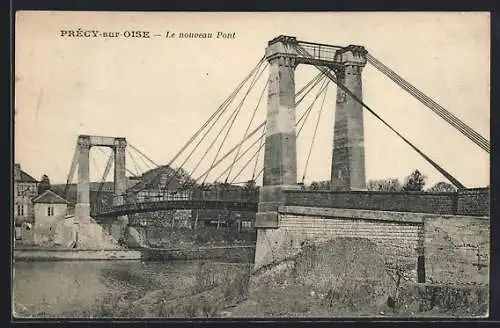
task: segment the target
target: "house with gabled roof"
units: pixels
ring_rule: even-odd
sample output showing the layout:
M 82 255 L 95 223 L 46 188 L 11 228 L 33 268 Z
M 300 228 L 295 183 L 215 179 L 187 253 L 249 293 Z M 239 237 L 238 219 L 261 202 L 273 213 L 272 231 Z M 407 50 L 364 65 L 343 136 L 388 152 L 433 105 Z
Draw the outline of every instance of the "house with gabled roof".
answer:
M 68 207 L 68 201 L 51 190 L 47 190 L 32 200 L 34 206 L 34 220 L 35 242 L 38 243 L 48 240 L 52 233 L 51 228 L 57 220 L 64 219 L 67 213 Z
M 23 222 L 32 221 L 34 217 L 33 209 L 32 198 L 37 196 L 38 190 L 38 181 L 30 175 L 21 169 L 21 165 L 16 163 L 14 167 L 14 216 L 16 225 L 20 225 Z

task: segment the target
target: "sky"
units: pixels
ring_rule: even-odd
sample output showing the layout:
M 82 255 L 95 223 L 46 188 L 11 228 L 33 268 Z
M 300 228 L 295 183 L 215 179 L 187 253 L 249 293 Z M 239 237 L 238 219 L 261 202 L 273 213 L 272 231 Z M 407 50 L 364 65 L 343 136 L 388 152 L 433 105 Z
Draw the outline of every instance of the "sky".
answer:
M 361 44 L 374 56 L 489 140 L 490 105 L 490 25 L 488 13 L 349 12 L 293 13 L 190 13 L 18 12 L 16 17 L 15 62 L 15 162 L 36 179 L 47 173 L 53 183 L 65 183 L 69 171 L 78 134 L 124 137 L 157 164 L 166 164 L 231 93 L 263 56 L 268 41 L 281 34 L 295 36 L 300 40 L 337 45 Z M 489 185 L 489 155 L 369 64 L 363 69 L 363 97 L 365 102 L 413 143 L 467 187 L 479 187 Z M 426 175 L 428 187 L 446 179 L 442 175 L 369 113 L 364 112 L 366 180 L 397 178 L 402 180 L 416 168 Z M 329 180 L 330 174 L 336 87 L 330 82 L 322 111 L 320 97 L 297 141 L 298 181 L 305 175 L 305 182 Z M 266 96 L 258 103 L 269 73 L 263 68 L 263 73 L 250 91 L 219 155 L 224 154 L 242 139 L 253 112 L 257 108 L 250 130 L 266 119 Z M 222 32 L 235 35 L 232 39 L 140 38 L 96 38 L 62 37 L 60 31 L 78 29 L 105 32 L 148 31 L 152 34 Z M 210 151 L 204 154 L 222 126 L 248 89 L 248 85 L 241 91 L 222 117 L 183 166 L 190 172 L 202 161 L 192 176 L 197 177 L 210 166 L 225 132 L 219 138 Z M 229 181 L 245 181 L 262 168 L 263 155 L 246 167 L 240 176 L 236 175 L 254 152 L 234 165 Z M 90 165 L 92 181 L 100 181 L 110 149 L 92 148 Z M 138 173 L 152 167 L 128 146 L 127 165 L 131 172 Z M 299 65 L 295 73 L 297 91 L 318 72 L 313 66 Z M 234 153 L 206 178 L 214 181 L 234 159 Z M 317 88 L 297 108 L 298 116 L 304 111 L 317 93 Z M 321 114 L 307 170 L 305 165 L 320 110 Z M 172 165 L 179 166 L 197 142 L 198 138 Z

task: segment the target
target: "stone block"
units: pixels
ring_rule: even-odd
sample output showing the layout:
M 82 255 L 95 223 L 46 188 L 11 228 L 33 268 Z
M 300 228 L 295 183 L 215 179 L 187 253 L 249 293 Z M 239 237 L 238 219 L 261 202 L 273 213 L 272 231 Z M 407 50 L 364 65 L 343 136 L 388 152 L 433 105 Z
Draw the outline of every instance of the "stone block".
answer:
M 279 227 L 279 223 L 278 214 L 277 212 L 260 212 L 256 214 L 255 228 L 260 229 L 264 228 L 268 229 L 270 228 L 275 229 Z

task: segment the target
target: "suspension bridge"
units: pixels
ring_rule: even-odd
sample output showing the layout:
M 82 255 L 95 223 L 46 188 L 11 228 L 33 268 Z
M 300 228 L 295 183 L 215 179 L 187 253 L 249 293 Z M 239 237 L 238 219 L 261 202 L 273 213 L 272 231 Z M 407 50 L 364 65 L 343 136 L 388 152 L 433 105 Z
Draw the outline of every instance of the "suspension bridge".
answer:
M 317 135 L 318 125 L 324 112 L 326 95 L 331 85 L 336 86 L 336 105 L 333 143 L 331 155 L 331 192 L 352 192 L 366 190 L 363 116 L 366 111 L 403 141 L 459 189 L 467 188 L 460 180 L 432 159 L 395 127 L 391 125 L 363 100 L 362 71 L 366 64 L 371 65 L 464 136 L 464 142 L 471 142 L 486 152 L 490 153 L 490 144 L 487 139 L 383 63 L 362 46 L 349 45 L 341 46 L 302 41 L 290 36 L 279 36 L 269 42 L 264 55 L 222 103 L 186 142 L 166 165 L 160 165 L 123 137 L 79 136 L 67 181 L 67 187 L 72 183 L 77 168 L 77 198 L 75 209 L 75 216 L 117 217 L 125 220 L 128 214 L 176 209 L 215 209 L 258 211 L 256 227 L 267 228 L 276 226 L 278 207 L 283 204 L 283 193 L 287 190 L 299 190 L 307 175 L 312 151 Z M 89 151 L 91 147 L 113 149 L 103 172 L 100 186 L 94 201 L 97 205 L 91 214 L 89 186 Z M 301 179 L 298 179 L 296 143 L 307 121 L 311 120 L 313 109 L 317 112 Z M 317 69 L 317 74 L 297 91 L 295 85 L 295 70 L 298 65 L 309 65 Z M 102 188 L 114 164 L 114 184 L 112 201 L 107 203 L 101 201 Z M 248 100 L 267 70 L 268 77 L 261 90 L 257 90 L 257 104 L 247 104 Z M 266 121 L 257 121 L 257 113 L 262 106 L 267 97 Z M 247 119 L 244 129 L 235 131 L 235 122 L 242 122 L 242 116 Z M 140 175 L 141 163 L 148 166 L 150 174 Z M 255 181 L 262 176 L 262 187 L 255 189 Z M 130 184 L 131 177 L 139 177 L 134 184 Z M 168 186 L 175 182 L 178 188 L 174 190 Z M 317 206 L 312 202 L 307 206 Z

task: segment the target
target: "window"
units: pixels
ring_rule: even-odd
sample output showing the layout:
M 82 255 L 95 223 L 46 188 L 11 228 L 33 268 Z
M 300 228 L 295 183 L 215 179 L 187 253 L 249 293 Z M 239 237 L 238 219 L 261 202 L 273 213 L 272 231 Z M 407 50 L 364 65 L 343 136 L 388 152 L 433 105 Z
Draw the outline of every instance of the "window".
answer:
M 48 214 L 46 215 L 50 216 L 54 216 L 54 207 L 50 206 L 46 209 L 48 210 L 47 212 Z
M 242 228 L 244 228 L 248 229 L 252 227 L 252 222 L 250 221 L 242 221 Z
M 19 216 L 23 216 L 24 214 L 24 206 L 22 205 L 17 205 L 17 215 Z

